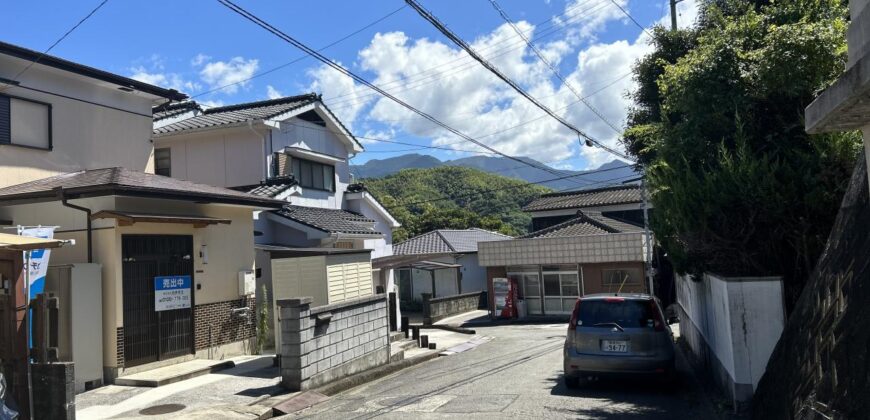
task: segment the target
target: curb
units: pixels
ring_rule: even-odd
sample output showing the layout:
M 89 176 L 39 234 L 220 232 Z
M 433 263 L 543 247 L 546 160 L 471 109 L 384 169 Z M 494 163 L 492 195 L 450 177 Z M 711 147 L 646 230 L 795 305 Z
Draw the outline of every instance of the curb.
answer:
M 487 327 L 507 325 L 538 325 L 542 324 L 565 323 L 567 324 L 568 320 L 567 318 L 557 317 L 547 319 L 546 318 L 538 319 L 517 319 L 495 320 L 468 322 L 461 324 L 463 327 L 468 326 Z
M 472 335 L 476 334 L 475 330 L 464 328 L 460 326 L 456 326 L 444 324 L 418 324 L 416 325 L 411 325 L 408 327 L 414 327 L 422 329 L 436 329 L 459 333 L 464 334 Z
M 338 393 L 375 380 L 407 368 L 439 357 L 440 352 L 436 350 L 428 353 L 370 369 L 359 373 L 330 383 L 313 390 L 314 391 L 328 396 L 332 396 Z
M 158 380 L 140 379 L 133 379 L 121 377 L 115 379 L 113 385 L 125 386 L 146 387 L 154 388 L 190 379 L 222 370 L 232 368 L 236 366 L 235 361 L 228 360 L 223 362 L 208 366 L 179 375 Z

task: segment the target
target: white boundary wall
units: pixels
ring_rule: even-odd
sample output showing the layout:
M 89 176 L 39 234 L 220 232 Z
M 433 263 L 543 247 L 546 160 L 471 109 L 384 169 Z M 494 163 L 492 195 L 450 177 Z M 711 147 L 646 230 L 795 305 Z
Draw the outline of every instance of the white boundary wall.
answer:
M 737 404 L 748 402 L 764 372 L 769 358 L 782 332 L 785 318 L 784 311 L 782 282 L 780 277 L 748 277 L 730 278 L 713 274 L 705 274 L 700 282 L 693 281 L 687 276 L 680 276 L 676 278 L 677 300 L 681 310 L 680 331 L 696 358 L 705 364 L 714 378 Z

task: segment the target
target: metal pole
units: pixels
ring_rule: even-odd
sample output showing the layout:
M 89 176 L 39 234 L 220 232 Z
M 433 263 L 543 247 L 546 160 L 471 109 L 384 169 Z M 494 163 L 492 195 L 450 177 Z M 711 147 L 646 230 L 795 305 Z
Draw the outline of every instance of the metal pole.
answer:
M 677 29 L 677 11 L 676 7 L 677 3 L 681 2 L 683 0 L 670 0 L 670 5 L 671 25 L 671 29 L 674 31 L 678 30 Z
M 651 233 L 649 228 L 648 211 L 647 191 L 645 178 L 641 178 L 641 187 L 642 203 L 644 222 L 644 232 L 646 248 L 645 250 L 646 262 L 646 273 L 648 281 L 649 292 L 651 296 L 654 296 L 654 291 L 652 269 L 651 265 L 652 263 L 652 248 Z
M 30 418 L 34 418 L 34 413 L 32 387 L 32 377 L 30 353 L 31 331 L 30 296 L 30 272 L 31 252 L 33 252 L 29 250 L 25 252 L 25 295 L 25 323 L 26 345 L 26 351 L 25 358 L 26 364 L 27 386 L 29 414 Z

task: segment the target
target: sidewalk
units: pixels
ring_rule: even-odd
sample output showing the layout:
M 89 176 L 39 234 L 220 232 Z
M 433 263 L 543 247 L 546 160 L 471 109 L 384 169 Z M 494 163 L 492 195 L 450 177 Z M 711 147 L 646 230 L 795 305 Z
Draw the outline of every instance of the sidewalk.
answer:
M 132 418 L 145 416 L 158 419 L 257 419 L 271 416 L 273 406 L 298 394 L 288 392 L 280 386 L 280 370 L 273 366 L 273 355 L 245 356 L 227 359 L 236 366 L 158 387 L 145 387 L 109 385 L 76 395 L 76 416 L 80 419 Z M 380 378 L 385 375 L 437 357 L 472 349 L 491 338 L 443 330 L 424 329 L 422 333 L 429 336 L 431 342 L 437 343 L 437 351 L 416 348 L 407 350 L 403 361 L 386 365 L 337 381 L 319 390 L 327 395 Z M 445 323 L 463 322 L 464 318 L 474 318 L 475 312 L 444 320 Z M 445 353 L 450 347 L 455 350 Z
M 102 387 L 76 395 L 76 417 L 80 419 L 93 419 L 137 417 L 147 415 L 152 418 L 183 418 L 188 414 L 199 412 L 203 409 L 216 409 L 223 406 L 222 414 L 216 418 L 254 418 L 258 416 L 244 416 L 229 408 L 236 406 L 243 407 L 266 397 L 288 393 L 278 385 L 280 381 L 280 372 L 272 363 L 273 355 L 246 356 L 229 359 L 237 365 L 232 368 L 155 388 L 112 385 Z

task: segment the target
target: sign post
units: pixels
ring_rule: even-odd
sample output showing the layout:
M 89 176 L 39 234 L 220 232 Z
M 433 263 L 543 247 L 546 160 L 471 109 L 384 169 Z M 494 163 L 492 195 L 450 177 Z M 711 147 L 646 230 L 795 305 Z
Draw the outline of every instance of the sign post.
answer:
M 179 276 L 158 276 L 154 278 L 155 303 L 154 307 L 157 312 L 170 310 L 191 308 L 191 276 L 187 275 L 181 275 Z

